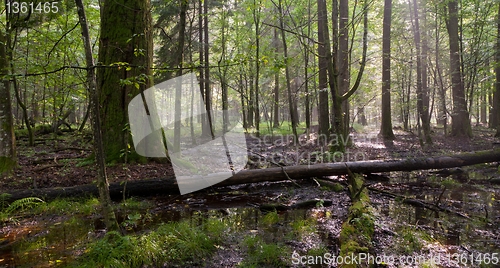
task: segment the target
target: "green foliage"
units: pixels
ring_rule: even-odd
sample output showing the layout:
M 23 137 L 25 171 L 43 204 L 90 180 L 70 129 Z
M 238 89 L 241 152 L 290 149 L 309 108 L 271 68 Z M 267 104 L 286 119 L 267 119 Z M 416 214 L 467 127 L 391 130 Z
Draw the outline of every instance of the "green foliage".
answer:
M 110 232 L 102 239 L 90 245 L 88 251 L 80 258 L 75 266 L 80 267 L 134 267 L 149 266 L 160 267 L 167 263 L 186 264 L 202 264 L 204 260 L 215 252 L 217 243 L 219 243 L 224 232 L 225 228 L 221 221 L 214 219 L 208 219 L 202 225 L 194 226 L 188 221 L 161 224 L 156 230 L 149 233 L 138 236 L 123 236 L 116 232 Z
M 12 172 L 12 171 L 16 166 L 17 164 L 15 160 L 14 160 L 10 157 L 1 156 L 0 159 L 0 175 L 3 175 L 4 173 L 8 174 Z
M 49 202 L 46 202 L 32 209 L 29 213 L 36 214 L 40 214 L 53 215 L 51 214 L 66 215 L 80 214 L 85 215 L 91 215 L 97 211 L 99 204 L 98 198 L 77 199 L 65 198 L 59 198 L 61 199 L 56 199 Z
M 266 135 L 280 135 L 284 136 L 289 135 L 293 135 L 291 123 L 288 121 L 283 121 L 279 127 L 275 128 L 270 128 L 269 125 L 273 123 L 271 122 L 261 122 L 260 125 L 259 131 L 261 136 Z M 297 131 L 300 135 L 304 130 L 305 132 L 305 123 L 302 123 L 297 126 Z M 251 133 L 255 131 L 254 127 L 247 130 Z
M 457 181 L 452 178 L 448 178 L 444 179 L 441 183 L 441 185 L 448 189 L 451 188 L 461 185 L 461 183 Z
M 287 263 L 281 258 L 287 255 L 287 251 L 284 247 L 277 244 L 269 244 L 264 242 L 261 237 L 255 236 L 246 236 L 243 240 L 243 246 L 245 247 L 247 255 L 245 259 L 239 265 L 239 267 L 288 267 Z
M 316 226 L 316 220 L 313 218 L 309 218 L 304 220 L 305 219 L 296 220 L 290 223 L 292 230 L 291 234 L 295 237 L 298 238 L 302 238 L 317 231 Z
M 23 211 L 41 204 L 45 202 L 39 198 L 35 197 L 28 197 L 16 200 L 9 204 L 7 203 L 6 199 L 10 197 L 10 194 L 2 193 L 0 196 L 0 222 L 4 222 L 12 220 L 12 214 L 17 211 Z
M 401 235 L 403 240 L 401 244 L 402 248 L 401 249 L 404 253 L 408 254 L 413 253 L 417 251 L 420 251 L 422 247 L 422 243 L 421 243 L 419 238 L 416 234 L 416 233 L 409 229 L 404 229 Z
M 261 224 L 268 226 L 274 224 L 278 223 L 279 221 L 279 216 L 276 210 L 274 210 L 264 215 L 261 220 Z
M 348 256 L 352 254 L 367 253 L 372 243 L 372 237 L 374 233 L 375 221 L 367 189 L 362 187 L 364 182 L 361 175 L 355 174 L 350 174 L 349 179 L 350 183 L 349 187 L 353 204 L 349 209 L 348 219 L 343 223 L 339 238 L 341 246 L 340 251 L 340 256 Z M 346 267 L 356 267 L 354 266 L 348 266 Z
M 95 163 L 95 156 L 96 155 L 92 154 L 88 157 L 83 159 L 76 163 L 76 167 L 82 167 L 92 165 L 96 164 Z

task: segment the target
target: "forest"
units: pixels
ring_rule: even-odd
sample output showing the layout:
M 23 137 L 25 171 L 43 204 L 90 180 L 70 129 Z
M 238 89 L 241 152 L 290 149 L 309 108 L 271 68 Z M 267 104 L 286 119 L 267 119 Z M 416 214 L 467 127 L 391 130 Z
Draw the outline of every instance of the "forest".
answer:
M 500 30 L 500 2 L 489 0 L 156 0 L 4 0 L 0 8 L 0 267 L 500 267 Z

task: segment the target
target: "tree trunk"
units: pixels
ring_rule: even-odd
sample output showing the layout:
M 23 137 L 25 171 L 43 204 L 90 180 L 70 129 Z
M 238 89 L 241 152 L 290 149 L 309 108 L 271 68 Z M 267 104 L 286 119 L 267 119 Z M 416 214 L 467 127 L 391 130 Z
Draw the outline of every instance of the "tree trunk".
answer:
M 204 85 L 205 87 L 205 95 L 206 115 L 208 123 L 208 127 L 209 133 L 212 138 L 214 137 L 213 127 L 212 102 L 212 93 L 210 80 L 209 55 L 209 38 L 208 15 L 208 1 L 203 1 L 204 19 L 204 53 L 205 61 L 204 59 L 205 69 L 205 73 L 204 77 L 205 81 Z
M 100 95 L 101 115 L 105 155 L 107 161 L 123 161 L 127 158 L 135 158 L 140 157 L 132 151 L 133 146 L 128 146 L 131 142 L 130 131 L 128 127 L 128 106 L 129 100 L 152 85 L 150 68 L 152 59 L 152 38 L 150 4 L 150 0 L 115 0 L 113 1 L 105 1 L 101 9 L 101 26 L 99 44 L 99 62 L 109 67 L 97 69 L 97 88 Z M 131 70 L 125 66 L 108 66 L 119 62 L 130 65 Z
M 0 78 L 3 78 L 0 82 L 0 105 L 0 178 L 5 174 L 10 174 L 17 165 L 15 140 L 11 102 L 10 83 L 8 79 L 3 79 L 4 76 L 8 75 L 9 59 L 7 55 L 6 37 L 5 33 L 0 30 Z
M 496 128 L 496 132 L 495 136 L 498 137 L 500 136 L 500 3 L 499 5 L 497 20 L 497 36 L 496 51 L 495 55 L 496 59 L 495 70 L 496 80 L 495 87 L 495 91 L 493 95 L 493 105 L 492 120 L 491 125 Z
M 254 4 L 253 15 L 255 26 L 255 40 L 256 44 L 255 53 L 255 107 L 255 120 L 256 136 L 259 137 L 260 121 L 259 95 L 260 61 L 260 19 L 261 5 L 260 0 L 258 3 L 254 0 Z
M 415 47 L 416 47 L 417 75 L 417 111 L 420 122 L 421 121 L 423 132 L 423 141 L 428 144 L 431 144 L 432 142 L 430 135 L 430 125 L 428 109 L 427 82 L 427 77 L 426 54 L 426 48 L 424 48 L 425 44 L 421 40 L 421 31 L 419 13 L 419 8 L 417 2 L 417 0 L 413 0 L 413 11 L 414 23 L 413 27 Z M 419 133 L 420 136 L 420 130 Z
M 301 165 L 249 170 L 243 170 L 226 180 L 215 185 L 214 187 L 228 186 L 249 183 L 255 183 L 269 181 L 279 181 L 291 179 L 303 179 L 315 177 L 342 175 L 348 174 L 349 172 L 366 174 L 373 173 L 397 171 L 409 171 L 431 169 L 440 169 L 488 163 L 500 161 L 500 149 L 495 150 L 470 152 L 447 156 L 428 157 L 412 159 L 394 160 L 381 160 L 349 162 L 326 163 L 311 165 Z M 122 183 L 118 182 L 110 184 L 110 193 L 112 197 L 118 199 L 127 196 L 148 196 L 160 194 L 179 194 L 179 190 L 174 176 L 163 179 L 151 179 L 128 182 L 125 190 Z M 12 195 L 5 202 L 10 202 L 24 197 L 33 196 L 44 198 L 47 200 L 59 197 L 71 197 L 80 196 L 97 195 L 97 189 L 94 184 L 84 185 L 71 187 L 24 190 L 11 192 Z M 214 174 L 215 177 L 220 174 Z
M 278 128 L 279 126 L 279 71 L 276 71 L 274 77 L 274 90 L 273 95 L 274 93 L 273 112 L 273 128 Z M 279 50 L 279 49 L 278 29 L 276 28 L 275 27 L 274 31 L 273 43 L 275 48 L 275 57 L 278 58 Z
M 319 134 L 322 142 L 327 142 L 329 137 L 329 130 L 330 126 L 329 117 L 329 110 L 327 82 L 327 70 L 328 66 L 326 54 L 325 41 L 325 36 L 329 36 L 325 31 L 325 26 L 327 22 L 326 4 L 324 0 L 318 0 L 317 9 L 318 7 L 318 57 L 319 75 L 319 99 L 318 112 Z
M 88 26 L 84 8 L 82 0 L 75 0 L 77 7 L 82 34 L 84 42 L 86 63 L 87 67 L 87 80 L 88 88 L 91 98 L 92 120 L 93 125 L 94 147 L 94 154 L 95 152 L 98 173 L 97 180 L 97 185 L 102 212 L 106 226 L 109 231 L 117 231 L 119 228 L 114 211 L 113 211 L 110 197 L 109 186 L 107 179 L 104 152 L 103 139 L 101 131 L 101 124 L 99 115 L 100 111 L 98 96 L 96 88 L 96 78 L 90 38 Z
M 438 16 L 436 16 L 435 27 L 435 36 L 436 34 L 435 43 L 435 61 L 436 69 L 435 67 L 436 72 L 435 77 L 436 81 L 438 81 L 439 87 L 438 91 L 440 107 L 439 112 L 437 123 L 443 125 L 444 130 L 444 134 L 447 135 L 447 118 L 446 95 L 446 89 L 444 85 L 443 78 L 440 61 L 440 52 L 439 48 L 440 36 L 439 28 L 440 26 L 440 22 Z M 436 4 L 436 13 L 439 9 L 439 6 L 440 5 Z
M 310 130 L 311 124 L 310 99 L 309 92 L 309 67 L 310 51 L 309 46 L 310 44 L 309 39 L 304 38 L 304 43 L 303 47 L 304 53 L 304 69 L 305 85 L 304 83 L 305 91 L 305 115 L 306 129 Z M 308 7 L 307 5 L 308 13 L 308 19 L 310 22 L 311 18 L 311 0 L 308 0 Z M 307 27 L 307 31 L 306 36 L 309 37 L 311 34 L 311 24 L 309 23 Z
M 334 58 L 333 60 L 338 60 L 338 83 L 339 97 L 345 94 L 349 91 L 350 85 L 350 60 L 349 41 L 349 5 L 348 0 L 339 0 L 339 19 L 338 46 L 338 59 Z M 348 99 L 342 99 L 341 104 L 342 106 L 341 110 L 343 119 L 342 132 L 347 138 L 349 127 L 349 122 L 350 118 L 349 113 L 350 107 Z
M 176 61 L 177 66 L 174 67 L 179 68 L 176 74 L 177 78 L 178 77 L 182 76 L 182 71 L 184 51 L 185 38 L 186 22 L 186 11 L 188 5 L 186 1 L 181 1 L 180 5 L 181 3 L 179 18 L 180 19 L 179 24 L 179 34 L 177 46 Z M 181 132 L 181 109 L 182 87 L 180 86 L 175 86 L 175 102 L 174 106 L 175 111 L 174 132 L 174 137 L 173 146 L 174 144 L 173 152 L 177 154 L 180 150 Z
M 296 113 L 294 113 L 294 106 L 292 96 L 292 92 L 290 82 L 291 84 L 290 78 L 288 62 L 288 52 L 285 32 L 284 23 L 284 16 L 283 11 L 282 2 L 283 1 L 279 0 L 278 7 L 280 17 L 279 17 L 281 32 L 282 41 L 283 47 L 283 51 L 285 62 L 285 69 L 286 83 L 288 96 L 289 112 L 290 112 L 292 131 L 296 142 L 298 140 L 297 125 L 298 121 L 296 117 Z
M 391 75 L 390 71 L 391 63 L 390 59 L 391 30 L 391 22 L 392 4 L 392 0 L 385 0 L 384 8 L 383 31 L 383 35 L 382 76 L 382 109 L 381 128 L 380 132 L 381 136 L 385 139 L 391 140 L 395 139 L 395 137 L 392 128 L 391 101 L 391 97 L 390 93 L 391 87 Z
M 449 14 L 448 23 L 448 28 L 450 48 L 450 65 L 452 89 L 453 108 L 452 115 L 452 125 L 451 136 L 459 136 L 472 137 L 472 131 L 469 118 L 469 114 L 467 110 L 467 106 L 465 98 L 464 85 L 463 86 L 462 76 L 460 56 L 458 30 L 458 5 L 457 0 L 450 0 L 448 3 Z
M 203 0 L 198 0 L 198 26 L 199 48 L 199 67 L 200 65 L 199 73 L 200 81 L 199 83 L 200 87 L 200 91 L 204 101 L 206 102 L 205 88 L 204 67 L 203 69 L 204 63 L 204 42 L 203 35 L 204 37 L 203 16 Z M 202 113 L 199 117 L 201 122 L 202 128 L 202 136 L 206 137 L 210 135 L 209 132 L 208 119 L 207 121 L 206 113 Z

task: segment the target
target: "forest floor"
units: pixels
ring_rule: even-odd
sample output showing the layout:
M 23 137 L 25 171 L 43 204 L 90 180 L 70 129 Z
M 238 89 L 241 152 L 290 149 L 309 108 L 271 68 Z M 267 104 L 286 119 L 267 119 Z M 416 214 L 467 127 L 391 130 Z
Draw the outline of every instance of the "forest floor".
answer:
M 411 157 L 450 155 L 461 152 L 484 150 L 490 149 L 494 146 L 500 146 L 499 139 L 494 137 L 494 131 L 483 127 L 475 127 L 473 139 L 444 136 L 442 129 L 434 128 L 433 139 L 433 145 L 420 146 L 418 136 L 411 132 L 395 129 L 396 140 L 389 142 L 385 142 L 377 136 L 377 132 L 368 130 L 361 133 L 353 133 L 351 138 L 354 145 L 341 154 L 328 154 L 328 146 L 318 145 L 315 134 L 310 134 L 308 139 L 306 134 L 302 134 L 300 139 L 297 143 L 293 143 L 291 135 L 266 135 L 260 139 L 247 135 L 248 148 L 255 154 L 249 153 L 250 162 L 260 164 L 255 166 L 251 164 L 246 168 L 264 168 L 268 166 L 274 166 L 272 162 L 287 165 L 340 161 L 351 161 L 397 159 Z M 72 186 L 96 182 L 96 169 L 89 158 L 92 152 L 91 137 L 89 133 L 80 133 L 74 132 L 59 136 L 51 134 L 37 137 L 35 141 L 36 147 L 27 147 L 27 137 L 21 137 L 18 141 L 18 156 L 19 166 L 14 175 L 0 180 L 0 189 L 8 190 Z M 107 165 L 108 182 L 116 182 L 154 178 L 166 178 L 174 175 L 171 165 L 154 161 L 145 164 L 133 163 Z
M 118 221 L 128 235 L 143 236 L 163 223 L 186 220 L 192 225 L 215 218 L 223 221 L 225 230 L 222 241 L 215 242 L 216 248 L 212 256 L 201 259 L 172 260 L 161 265 L 151 265 L 142 267 L 307 267 L 299 262 L 301 256 L 322 256 L 326 253 L 339 254 L 339 236 L 351 205 L 345 176 L 324 178 L 340 185 L 339 189 L 318 186 L 318 182 L 313 180 L 284 181 L 275 183 L 261 183 L 215 188 L 181 196 L 159 196 L 138 199 L 137 211 L 125 201 L 117 204 Z M 500 245 L 500 187 L 488 180 L 499 177 L 497 163 L 467 167 L 439 177 L 435 171 L 395 172 L 382 174 L 381 180 L 371 181 L 370 198 L 374 213 L 375 227 L 370 253 L 374 256 L 401 256 L 426 259 L 417 264 L 406 260 L 404 265 L 385 260 L 385 267 L 499 267 L 491 263 L 493 256 L 498 256 Z M 262 168 L 273 166 L 271 162 L 288 165 L 314 163 L 325 161 L 353 161 L 445 155 L 468 151 L 488 150 L 496 146 L 498 139 L 493 137 L 495 131 L 476 126 L 473 139 L 444 137 L 442 129 L 434 128 L 433 146 L 420 147 L 418 135 L 395 128 L 396 139 L 392 142 L 385 142 L 377 137 L 376 131 L 357 132 L 352 135 L 353 146 L 330 160 L 327 147 L 316 144 L 315 135 L 305 136 L 294 145 L 290 135 L 266 135 L 258 139 L 248 136 L 247 144 L 251 152 L 249 168 Z M 95 241 L 103 238 L 103 222 L 95 209 L 86 215 L 82 207 L 74 213 L 65 203 L 56 213 L 49 209 L 34 214 L 22 215 L 0 227 L 0 267 L 50 267 L 62 263 L 70 264 L 95 249 Z M 37 137 L 36 147 L 27 147 L 25 137 L 18 140 L 19 160 L 20 166 L 13 176 L 0 180 L 2 192 L 19 189 L 71 186 L 95 182 L 96 171 L 89 157 L 92 151 L 90 134 L 67 133 L 61 136 L 48 135 Z M 107 170 L 110 182 L 170 177 L 174 174 L 170 165 L 154 162 L 144 164 L 133 163 L 108 165 Z M 402 203 L 400 198 L 410 198 L 440 208 L 435 210 Z M 337 267 L 336 264 L 324 262 L 313 267 Z M 296 206 L 312 200 L 314 204 L 303 207 Z M 483 256 L 489 256 L 488 264 Z M 460 262 L 462 256 L 469 258 Z M 270 203 L 272 212 L 268 211 Z

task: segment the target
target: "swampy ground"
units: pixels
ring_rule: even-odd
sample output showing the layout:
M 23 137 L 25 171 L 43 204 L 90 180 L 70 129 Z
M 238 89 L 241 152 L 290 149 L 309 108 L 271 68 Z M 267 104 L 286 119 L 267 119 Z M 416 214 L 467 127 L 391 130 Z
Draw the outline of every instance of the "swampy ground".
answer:
M 0 267 L 338 267 L 340 243 L 339 238 L 342 226 L 347 219 L 351 203 L 345 175 L 270 183 L 266 182 L 208 189 L 185 195 L 161 195 L 115 200 L 115 209 L 124 234 L 106 232 L 98 207 L 98 200 L 93 197 L 66 198 L 43 202 L 37 199 L 27 200 L 13 209 L 0 199 Z M 367 255 L 377 257 L 378 267 L 500 267 L 500 192 L 498 162 L 443 171 L 431 170 L 408 172 L 394 172 L 365 177 L 368 185 L 372 216 L 375 224 Z M 49 135 L 38 137 L 36 147 L 26 147 L 26 138 L 19 137 L 19 168 L 13 175 L 0 180 L 0 194 L 19 189 L 58 187 L 94 183 L 95 170 L 89 157 L 91 153 L 91 136 L 87 133 L 67 133 L 61 136 Z M 422 148 L 415 134 L 395 129 L 397 138 L 391 144 L 378 139 L 375 130 L 366 129 L 353 134 L 353 145 L 343 159 L 353 161 L 414 157 L 436 155 L 452 155 L 459 152 L 491 149 L 498 141 L 493 137 L 494 131 L 476 126 L 472 140 L 444 137 L 441 129 L 434 129 L 434 145 Z M 328 149 L 316 145 L 314 135 L 305 138 L 298 144 L 290 144 L 286 134 L 265 135 L 260 139 L 248 136 L 248 146 L 255 154 L 248 155 L 252 162 L 247 168 L 264 168 L 274 165 L 266 160 L 288 165 L 317 163 L 327 160 L 323 153 Z M 172 168 L 164 163 L 151 162 L 145 164 L 133 163 L 108 165 L 109 182 L 117 182 L 173 176 Z M 319 184 L 319 179 L 330 181 L 329 185 Z M 413 202 L 402 202 L 409 197 Z

